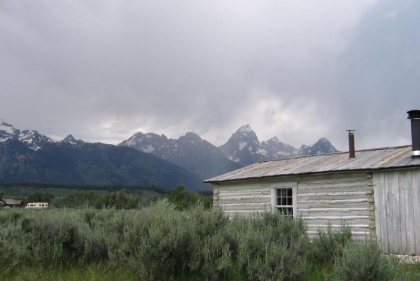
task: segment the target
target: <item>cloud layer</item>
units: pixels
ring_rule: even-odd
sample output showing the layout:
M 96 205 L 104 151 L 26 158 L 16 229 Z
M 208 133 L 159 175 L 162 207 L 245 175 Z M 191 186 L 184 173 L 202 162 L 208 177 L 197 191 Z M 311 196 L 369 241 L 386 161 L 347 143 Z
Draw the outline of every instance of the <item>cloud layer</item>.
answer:
M 80 140 L 119 143 L 138 131 L 162 133 L 175 138 L 191 130 L 216 145 L 222 145 L 238 127 L 250 124 L 262 141 L 274 136 L 291 145 L 311 144 L 321 137 L 327 137 L 340 149 L 346 150 L 346 129 L 356 129 L 356 143 L 360 148 L 410 143 L 409 123 L 406 119 L 406 111 L 420 106 L 420 30 L 420 19 L 416 13 L 420 5 L 414 0 L 398 1 L 301 1 L 195 1 L 191 0 L 175 1 L 83 1 L 79 0 L 39 1 L 8 0 L 0 3 L 0 118 L 20 129 L 35 129 L 43 134 L 60 139 L 71 133 Z

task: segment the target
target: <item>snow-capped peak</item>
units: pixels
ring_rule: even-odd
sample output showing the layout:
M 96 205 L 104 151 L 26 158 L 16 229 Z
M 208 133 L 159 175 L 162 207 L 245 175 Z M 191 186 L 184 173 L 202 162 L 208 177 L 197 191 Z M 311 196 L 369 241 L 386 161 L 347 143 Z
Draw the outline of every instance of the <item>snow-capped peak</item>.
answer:
M 33 150 L 37 151 L 37 150 L 41 149 L 44 143 L 50 143 L 54 142 L 53 140 L 45 136 L 38 133 L 37 131 L 33 130 L 25 130 L 19 133 L 19 141 L 26 144 L 27 146 Z
M 4 142 L 18 135 L 19 133 L 19 131 L 9 124 L 0 119 L 0 142 Z
M 248 124 L 246 125 L 241 126 L 238 130 L 238 132 L 246 133 L 248 132 L 252 132 L 252 129 L 251 128 Z
M 63 139 L 63 142 L 66 142 L 74 145 L 79 144 L 85 143 L 81 140 L 78 140 L 74 138 L 70 133 L 66 138 Z

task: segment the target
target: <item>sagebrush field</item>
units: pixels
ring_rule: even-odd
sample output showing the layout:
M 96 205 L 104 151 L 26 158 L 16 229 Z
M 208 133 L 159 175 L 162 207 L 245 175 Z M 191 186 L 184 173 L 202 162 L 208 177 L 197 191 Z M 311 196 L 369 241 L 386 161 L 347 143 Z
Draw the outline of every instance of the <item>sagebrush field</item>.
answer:
M 379 280 L 418 280 L 418 267 L 414 266 L 400 274 L 402 267 L 395 258 L 384 256 L 373 241 L 352 242 L 351 230 L 344 226 L 340 231 L 320 233 L 316 238 L 310 239 L 306 233 L 303 221 L 299 219 L 294 220 L 270 213 L 252 218 L 237 218 L 230 220 L 219 210 L 205 208 L 200 204 L 182 212 L 166 200 L 160 200 L 145 210 L 87 209 L 54 209 L 34 211 L 20 209 L 0 210 L 0 273 L 9 280 L 262 280 Z

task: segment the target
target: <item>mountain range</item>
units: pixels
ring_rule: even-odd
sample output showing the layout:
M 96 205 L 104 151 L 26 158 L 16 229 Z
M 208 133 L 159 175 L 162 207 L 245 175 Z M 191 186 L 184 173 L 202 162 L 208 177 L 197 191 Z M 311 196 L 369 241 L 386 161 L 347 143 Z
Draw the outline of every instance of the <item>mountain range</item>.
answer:
M 151 154 L 142 152 L 131 148 L 99 143 L 87 143 L 80 140 L 76 140 L 70 135 L 60 141 L 55 141 L 34 131 L 21 131 L 0 120 L 0 182 L 35 182 L 88 185 L 128 185 L 157 186 L 162 188 L 171 189 L 180 184 L 185 184 L 189 189 L 200 190 L 210 189 L 207 185 L 202 183 L 202 179 L 186 171 L 180 167 Z
M 282 142 L 275 137 L 261 143 L 249 125 L 242 126 L 233 134 L 226 143 L 218 147 L 213 145 L 196 134 L 189 132 L 177 139 L 168 138 L 164 135 L 138 133 L 116 145 L 100 143 L 90 143 L 75 139 L 71 134 L 62 140 L 56 141 L 33 130 L 26 130 L 22 131 L 0 120 L 0 182 L 40 182 L 70 184 L 121 185 L 137 185 L 148 186 L 152 185 L 170 189 L 180 184 L 185 184 L 189 189 L 198 190 L 203 190 L 211 188 L 201 181 L 239 168 L 260 161 L 311 154 L 330 153 L 337 151 L 327 139 L 322 138 L 312 146 L 302 145 L 299 149 Z
M 279 141 L 276 136 L 266 141 L 260 142 L 255 133 L 248 124 L 239 128 L 229 139 L 226 143 L 218 147 L 215 146 L 193 133 L 188 133 L 178 139 L 169 139 L 164 135 L 159 135 L 152 133 L 143 134 L 140 131 L 118 145 L 131 147 L 146 153 L 151 153 L 163 159 L 180 166 L 190 172 L 204 179 L 219 175 L 247 165 L 262 161 L 281 158 L 315 154 L 332 153 L 337 151 L 333 145 L 325 138 L 319 139 L 316 143 L 311 146 L 303 145 L 298 149 L 292 146 Z

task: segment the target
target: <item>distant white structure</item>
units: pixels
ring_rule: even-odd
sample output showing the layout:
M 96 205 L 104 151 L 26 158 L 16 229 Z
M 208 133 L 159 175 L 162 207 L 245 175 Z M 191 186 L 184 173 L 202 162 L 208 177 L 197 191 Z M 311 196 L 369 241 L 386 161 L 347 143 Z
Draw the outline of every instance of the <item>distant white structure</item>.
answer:
M 25 208 L 26 209 L 47 209 L 48 207 L 48 203 L 46 202 L 35 202 L 31 203 L 28 203 Z

